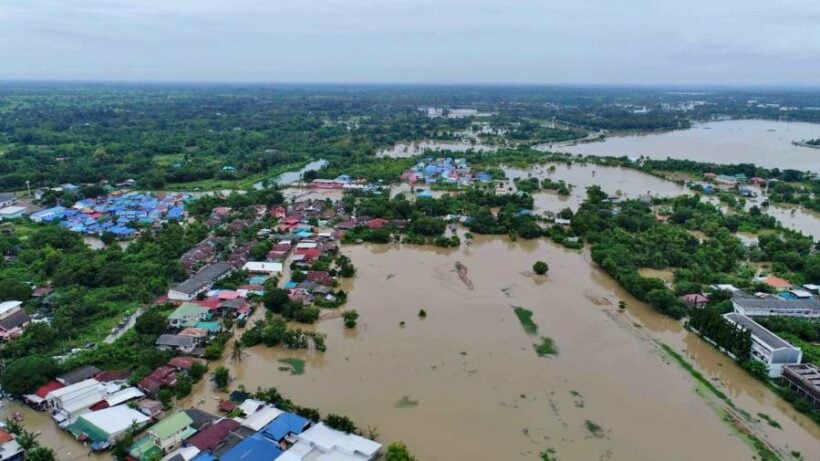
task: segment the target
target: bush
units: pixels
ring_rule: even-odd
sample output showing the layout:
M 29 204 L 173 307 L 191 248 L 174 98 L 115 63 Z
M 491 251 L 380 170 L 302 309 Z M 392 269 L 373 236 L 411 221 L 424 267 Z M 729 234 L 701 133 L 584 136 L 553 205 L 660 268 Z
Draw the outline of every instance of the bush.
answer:
M 547 273 L 549 269 L 549 267 L 547 263 L 543 261 L 537 261 L 537 262 L 533 264 L 533 270 L 536 274 L 543 275 Z
M 348 328 L 355 328 L 359 315 L 356 310 L 347 310 L 342 314 L 344 321 L 344 325 Z
M 211 376 L 212 382 L 221 390 L 226 390 L 230 381 L 230 373 L 228 369 L 223 366 L 218 366 L 214 371 Z
M 324 419 L 324 423 L 328 426 L 334 429 L 348 433 L 355 433 L 357 429 L 355 425 L 352 420 L 345 416 L 338 415 L 334 414 L 330 414 Z

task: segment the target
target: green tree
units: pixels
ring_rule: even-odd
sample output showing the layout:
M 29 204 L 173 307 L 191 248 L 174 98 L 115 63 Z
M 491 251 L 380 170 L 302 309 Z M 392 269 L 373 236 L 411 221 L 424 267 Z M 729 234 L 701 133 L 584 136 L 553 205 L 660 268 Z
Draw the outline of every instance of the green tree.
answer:
M 153 309 L 149 309 L 138 317 L 134 324 L 135 331 L 139 334 L 146 335 L 159 336 L 165 331 L 167 326 L 166 321 L 166 317 L 160 311 Z
M 334 429 L 348 433 L 355 433 L 357 429 L 355 425 L 351 419 L 345 416 L 334 414 L 329 414 L 324 418 L 324 423 L 328 426 Z
M 23 395 L 33 391 L 53 378 L 58 372 L 58 367 L 54 360 L 48 357 L 35 355 L 20 358 L 10 363 L 0 378 L 0 384 L 5 392 L 15 395 Z
M 12 278 L 3 278 L 0 282 L 0 299 L 7 300 L 28 301 L 31 297 L 32 291 L 31 287 L 27 284 Z
M 392 442 L 387 448 L 385 455 L 385 461 L 415 461 L 416 458 L 411 455 L 407 447 L 404 443 L 400 442 Z
M 218 366 L 212 373 L 211 379 L 214 384 L 221 390 L 226 390 L 230 381 L 230 373 L 228 369 L 223 366 Z
M 536 274 L 543 275 L 547 273 L 549 269 L 549 267 L 547 263 L 543 261 L 537 261 L 537 262 L 533 264 L 533 270 Z
M 25 457 L 25 461 L 55 461 L 56 458 L 54 452 L 49 448 L 38 446 L 31 449 L 26 452 Z
M 344 325 L 348 328 L 355 328 L 359 315 L 356 310 L 345 310 L 342 314 L 344 321 Z

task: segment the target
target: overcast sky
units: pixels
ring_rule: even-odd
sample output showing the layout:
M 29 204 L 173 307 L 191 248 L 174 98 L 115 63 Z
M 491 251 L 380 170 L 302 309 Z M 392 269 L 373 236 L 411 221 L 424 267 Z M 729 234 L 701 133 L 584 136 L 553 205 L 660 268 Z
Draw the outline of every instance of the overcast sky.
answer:
M 306 82 L 574 83 L 687 84 L 781 84 L 820 85 L 820 0 L 455 0 L 0 0 L 0 79 L 39 79 Z

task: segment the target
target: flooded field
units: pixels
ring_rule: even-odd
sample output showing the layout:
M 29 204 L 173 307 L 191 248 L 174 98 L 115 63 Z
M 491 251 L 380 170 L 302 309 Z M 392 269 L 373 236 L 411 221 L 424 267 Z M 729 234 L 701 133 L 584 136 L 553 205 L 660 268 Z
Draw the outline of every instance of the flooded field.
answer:
M 534 193 L 536 211 L 557 211 L 567 207 L 576 210 L 586 198 L 586 188 L 597 184 L 607 193 L 626 198 L 636 198 L 642 195 L 649 195 L 657 197 L 670 197 L 688 193 L 688 189 L 682 185 L 627 168 L 602 166 L 589 164 L 585 165 L 579 164 L 552 163 L 525 169 L 517 168 L 503 168 L 509 181 L 533 177 L 541 180 L 548 178 L 554 181 L 562 180 L 574 186 L 569 196 L 560 196 L 554 192 L 548 191 Z M 550 172 L 550 166 L 555 166 L 554 170 Z
M 816 138 L 820 135 L 820 125 L 807 123 L 754 120 L 733 120 L 696 124 L 691 129 L 657 133 L 622 136 L 611 136 L 604 141 L 561 147 L 562 151 L 578 154 L 645 156 L 658 159 L 679 158 L 705 162 L 726 163 L 751 163 L 766 167 L 790 168 L 800 170 L 820 171 L 820 153 L 815 149 L 792 145 L 792 141 Z
M 681 368 L 667 359 L 658 346 L 659 340 L 686 354 L 750 414 L 767 413 L 784 427 L 778 430 L 757 422 L 752 429 L 779 450 L 816 450 L 820 430 L 711 347 L 684 330 L 678 322 L 661 316 L 619 289 L 611 279 L 588 262 L 588 255 L 570 252 L 543 241 L 518 241 L 481 237 L 460 249 L 448 250 L 391 245 L 344 247 L 358 268 L 357 277 L 351 282 L 348 308 L 356 308 L 361 315 L 357 330 L 344 329 L 341 319 L 323 320 L 316 328 L 328 335 L 328 352 L 321 354 L 254 347 L 241 362 L 226 360 L 236 381 L 250 388 L 275 386 L 296 402 L 351 416 L 362 427 L 376 427 L 382 441 L 404 440 L 421 460 L 535 459 L 540 451 L 552 448 L 560 459 L 600 459 L 617 460 L 752 459 L 753 450 L 723 422 L 717 408 L 696 392 L 695 381 Z M 559 355 L 539 358 L 532 347 L 538 338 L 526 334 L 513 312 L 512 305 L 531 309 L 540 335 L 554 339 Z M 214 411 L 219 397 L 207 383 L 199 385 L 192 402 Z M 280 369 L 279 358 L 299 357 L 307 361 L 306 373 L 298 377 Z M 550 263 L 549 275 L 541 277 L 528 272 L 536 258 Z M 458 260 L 465 265 L 474 290 L 460 280 L 454 266 Z M 617 301 L 624 300 L 628 308 L 620 313 Z M 422 307 L 428 317 L 417 316 Z

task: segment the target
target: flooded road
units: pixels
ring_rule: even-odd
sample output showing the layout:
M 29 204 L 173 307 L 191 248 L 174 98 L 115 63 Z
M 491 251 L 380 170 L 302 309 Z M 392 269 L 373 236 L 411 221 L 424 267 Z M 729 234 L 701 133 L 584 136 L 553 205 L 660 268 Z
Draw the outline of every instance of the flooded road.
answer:
M 393 245 L 343 247 L 359 270 L 351 285 L 347 308 L 357 309 L 361 315 L 357 330 L 344 329 L 341 319 L 323 320 L 316 328 L 327 334 L 328 351 L 322 354 L 255 347 L 239 363 L 226 359 L 237 382 L 251 388 L 274 386 L 298 403 L 350 416 L 362 427 L 376 427 L 382 441 L 404 440 L 420 460 L 535 459 L 542 450 L 554 449 L 558 458 L 628 460 L 752 459 L 753 451 L 722 420 L 720 415 L 695 391 L 695 381 L 660 351 L 657 340 L 687 353 L 700 369 L 726 386 L 736 404 L 753 414 L 764 412 L 784 426 L 782 430 L 756 423 L 755 430 L 776 447 L 809 453 L 816 448 L 820 430 L 706 344 L 685 331 L 678 322 L 661 316 L 631 297 L 588 261 L 588 255 L 565 250 L 544 241 L 511 242 L 504 239 L 480 237 L 454 251 Z M 541 335 L 554 339 L 559 355 L 540 358 L 532 348 L 538 337 L 526 335 L 511 306 L 530 308 Z M 305 374 L 297 377 L 279 369 L 278 358 L 300 357 L 308 361 Z M 219 396 L 205 383 L 191 400 L 214 409 Z M 474 291 L 462 284 L 454 267 L 455 260 L 467 266 Z M 548 261 L 551 270 L 545 278 L 528 272 L 537 259 Z M 624 300 L 628 308 L 620 313 L 617 301 Z M 422 307 L 427 313 L 426 319 L 417 316 Z
M 657 133 L 609 137 L 604 141 L 561 147 L 561 151 L 577 154 L 586 154 L 639 157 L 644 156 L 657 159 L 676 158 L 705 162 L 724 163 L 749 163 L 770 168 L 789 168 L 804 171 L 820 172 L 820 153 L 815 149 L 792 145 L 791 142 L 820 137 L 820 125 L 808 123 L 755 120 L 732 120 L 695 124 L 691 129 Z

